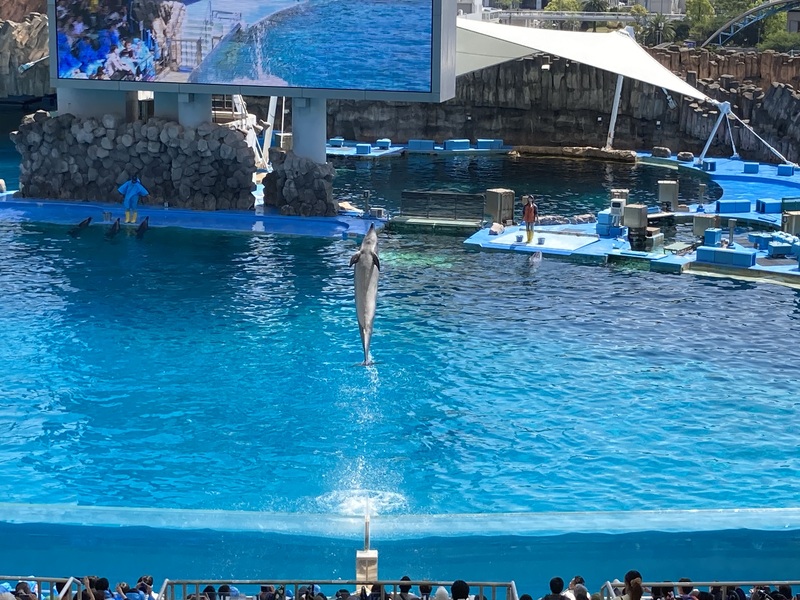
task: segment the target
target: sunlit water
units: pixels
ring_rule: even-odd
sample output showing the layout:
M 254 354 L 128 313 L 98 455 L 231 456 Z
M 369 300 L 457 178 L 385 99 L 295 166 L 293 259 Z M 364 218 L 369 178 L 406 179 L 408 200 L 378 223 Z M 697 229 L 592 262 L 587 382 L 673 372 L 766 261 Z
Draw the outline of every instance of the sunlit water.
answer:
M 787 361 L 787 349 L 800 330 L 798 292 L 773 286 L 669 276 L 545 260 L 537 269 L 521 256 L 465 252 L 459 238 L 381 236 L 382 273 L 371 369 L 354 366 L 362 359 L 353 305 L 352 274 L 347 264 L 355 246 L 343 241 L 154 229 L 142 242 L 125 236 L 108 243 L 99 228 L 72 240 L 60 226 L 5 224 L 0 228 L 0 338 L 0 425 L 7 433 L 0 441 L 0 493 L 17 502 L 362 514 L 367 497 L 375 513 L 470 513 L 795 506 L 800 461 L 785 429 L 797 417 L 796 376 Z
M 725 509 L 723 529 L 737 528 L 735 508 L 796 508 L 800 461 L 790 431 L 799 414 L 791 346 L 800 331 L 800 295 L 783 287 L 580 265 L 548 259 L 537 265 L 517 255 L 468 252 L 459 238 L 380 234 L 382 271 L 371 369 L 355 366 L 362 358 L 352 298 L 351 241 L 152 229 L 142 241 L 123 235 L 109 242 L 98 227 L 73 240 L 57 225 L 6 223 L 0 223 L 0 490 L 5 503 L 2 519 L 34 521 L 37 507 L 77 505 L 79 521 L 236 529 L 243 522 L 247 532 L 219 537 L 188 531 L 61 527 L 60 512 L 40 513 L 47 526 L 0 526 L 0 536 L 20 541 L 2 561 L 24 572 L 43 571 L 41 537 L 66 569 L 117 574 L 123 561 L 162 576 L 352 576 L 353 533 L 366 510 L 376 515 L 384 575 L 515 579 L 529 592 L 565 568 L 599 579 L 644 564 L 659 578 L 682 576 L 676 559 L 704 564 L 693 576 L 781 578 L 799 547 L 796 537 L 692 535 L 690 539 L 657 535 L 523 538 L 508 535 L 637 529 L 641 512 L 619 517 L 607 511 Z M 449 189 L 475 193 L 498 185 L 537 195 L 543 213 L 576 214 L 605 207 L 610 188 L 631 188 L 633 200 L 654 204 L 658 180 L 676 175 L 663 169 L 586 162 L 414 156 L 379 163 L 340 163 L 334 188 L 339 198 L 357 201 L 369 189 L 374 204 L 396 209 L 402 189 Z M 708 529 L 707 513 L 666 513 L 672 527 Z M 681 174 L 681 198 L 693 200 L 702 179 Z M 3 177 L 12 184 L 17 159 L 6 142 Z M 786 516 L 765 511 L 754 528 L 783 526 Z M 293 538 L 253 538 L 260 528 L 297 533 Z M 443 536 L 423 543 L 398 540 L 410 534 Z M 319 531 L 351 541 L 313 542 Z M 91 512 L 93 507 L 121 507 L 119 512 Z M 133 544 L 152 546 L 148 554 L 130 550 Z M 552 514 L 584 512 L 572 520 Z

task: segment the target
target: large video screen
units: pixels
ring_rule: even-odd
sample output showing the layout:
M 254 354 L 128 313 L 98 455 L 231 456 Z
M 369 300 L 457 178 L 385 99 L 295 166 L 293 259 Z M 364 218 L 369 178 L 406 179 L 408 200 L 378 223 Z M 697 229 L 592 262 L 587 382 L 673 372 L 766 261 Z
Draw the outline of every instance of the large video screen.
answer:
M 59 79 L 305 88 L 340 90 L 374 90 L 392 92 L 432 92 L 433 62 L 433 0 L 56 0 L 57 74 Z

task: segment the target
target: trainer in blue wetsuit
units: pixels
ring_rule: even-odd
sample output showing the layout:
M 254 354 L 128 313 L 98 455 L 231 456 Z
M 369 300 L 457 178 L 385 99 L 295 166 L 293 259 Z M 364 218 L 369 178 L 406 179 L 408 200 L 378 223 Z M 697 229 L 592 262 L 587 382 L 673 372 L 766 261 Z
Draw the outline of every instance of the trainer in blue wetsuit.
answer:
M 125 209 L 125 223 L 136 223 L 137 219 L 137 212 L 138 202 L 140 197 L 149 195 L 148 191 L 140 182 L 138 176 L 133 176 L 130 180 L 121 185 L 117 191 L 124 196 L 123 205 Z

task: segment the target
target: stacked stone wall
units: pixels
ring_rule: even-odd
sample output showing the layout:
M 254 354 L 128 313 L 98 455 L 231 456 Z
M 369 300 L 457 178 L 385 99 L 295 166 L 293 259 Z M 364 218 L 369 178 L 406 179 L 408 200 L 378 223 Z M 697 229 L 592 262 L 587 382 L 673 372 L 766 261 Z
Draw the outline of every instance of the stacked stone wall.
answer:
M 304 157 L 300 157 L 291 152 L 285 152 L 277 148 L 270 148 L 269 157 L 273 170 L 263 179 L 265 204 L 278 207 L 283 215 L 292 216 L 336 216 L 339 206 L 333 201 L 332 184 L 335 173 L 334 167 L 329 163 L 322 165 Z
M 152 118 L 146 122 L 123 123 L 115 116 L 107 115 L 100 119 L 83 119 L 67 114 L 51 118 L 44 110 L 24 118 L 19 129 L 10 136 L 22 158 L 20 168 L 20 193 L 23 197 L 81 200 L 118 201 L 117 187 L 134 175 L 138 175 L 151 195 L 141 200 L 145 204 L 160 204 L 202 210 L 247 209 L 253 206 L 254 155 L 242 132 L 226 127 L 208 123 L 194 128 L 184 127 L 175 122 Z

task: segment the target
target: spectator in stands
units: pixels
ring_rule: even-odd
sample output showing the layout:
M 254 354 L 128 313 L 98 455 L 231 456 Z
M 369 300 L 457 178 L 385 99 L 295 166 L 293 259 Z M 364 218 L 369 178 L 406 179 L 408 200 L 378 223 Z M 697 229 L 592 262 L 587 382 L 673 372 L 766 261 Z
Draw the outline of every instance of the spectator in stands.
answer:
M 640 600 L 643 594 L 642 581 L 642 576 L 637 570 L 630 570 L 625 574 L 624 581 L 624 592 L 621 600 Z
M 387 595 L 384 591 L 381 584 L 373 584 L 372 589 L 371 587 L 371 592 L 368 596 L 369 600 L 387 600 Z
M 654 586 L 652 590 L 652 600 L 674 600 L 674 589 L 671 587 L 662 586 L 664 587 Z M 725 600 L 724 598 L 719 600 Z
M 519 600 L 533 600 L 532 596 L 529 594 L 524 594 L 519 597 Z
M 569 583 L 567 590 L 564 591 L 563 595 L 570 600 L 576 600 L 574 591 L 576 585 L 585 584 L 585 581 L 583 577 L 579 575 L 575 575 Z
M 451 594 L 452 600 L 467 600 L 469 596 L 470 589 L 468 584 L 463 580 L 455 580 L 451 586 Z
M 563 598 L 564 582 L 562 578 L 558 577 L 555 577 L 551 579 L 549 584 L 550 588 L 550 594 L 543 596 L 542 600 L 562 600 Z
M 394 596 L 394 600 L 420 600 L 416 595 L 410 593 L 411 585 L 405 584 L 399 584 L 399 593 Z M 401 581 L 410 581 L 410 577 L 407 575 L 401 576 Z
M 584 584 L 578 583 L 575 587 L 574 592 L 575 596 L 575 600 L 590 600 L 590 596 L 588 590 Z
M 428 584 L 419 584 L 419 592 L 420 600 L 429 600 L 432 592 L 432 586 Z
M 689 585 L 687 586 L 679 586 L 680 596 L 679 596 L 680 600 L 695 600 L 692 595 L 693 585 Z M 680 579 L 679 578 L 679 583 L 691 583 L 691 579 L 685 577 Z
M 439 586 L 436 591 L 434 595 L 434 600 L 449 600 L 449 596 L 446 589 L 442 586 Z

